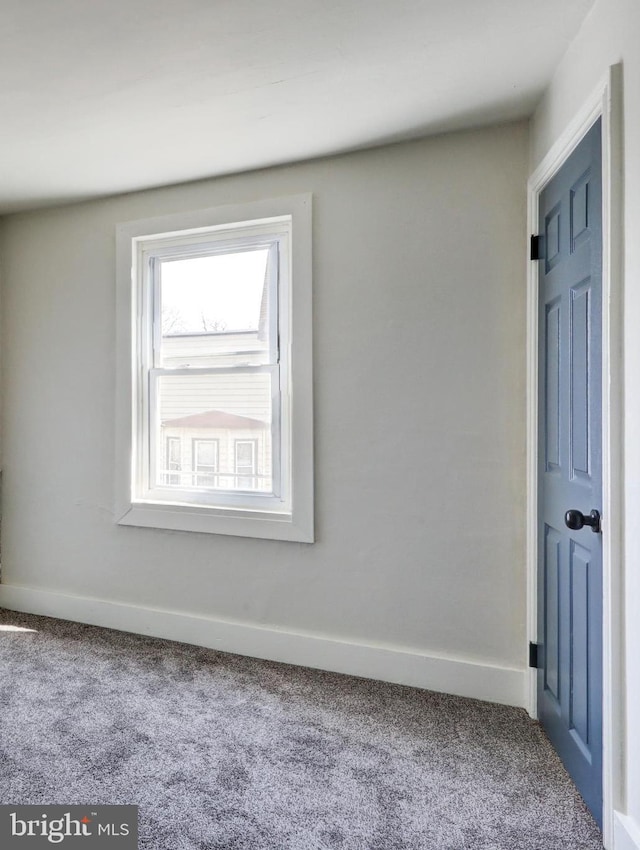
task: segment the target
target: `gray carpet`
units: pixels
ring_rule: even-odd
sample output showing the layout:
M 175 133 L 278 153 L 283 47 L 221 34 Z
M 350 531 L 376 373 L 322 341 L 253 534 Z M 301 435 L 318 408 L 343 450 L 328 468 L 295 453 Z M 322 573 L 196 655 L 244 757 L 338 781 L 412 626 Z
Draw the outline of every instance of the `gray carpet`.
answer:
M 134 635 L 0 610 L 0 804 L 139 804 L 141 847 L 156 850 L 463 850 L 596 850 L 602 846 L 599 832 L 541 730 L 523 711 L 409 688 L 245 658 Z M 7 626 L 26 628 L 34 632 L 7 630 Z

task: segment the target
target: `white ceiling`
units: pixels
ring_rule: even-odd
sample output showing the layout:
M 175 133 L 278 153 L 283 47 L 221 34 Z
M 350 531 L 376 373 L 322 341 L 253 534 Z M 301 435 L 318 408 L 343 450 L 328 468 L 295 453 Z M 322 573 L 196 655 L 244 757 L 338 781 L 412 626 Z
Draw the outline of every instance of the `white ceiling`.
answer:
M 0 212 L 235 172 L 449 130 L 508 120 L 528 115 L 594 0 L 188 0 L 2 0 L 0 34 Z

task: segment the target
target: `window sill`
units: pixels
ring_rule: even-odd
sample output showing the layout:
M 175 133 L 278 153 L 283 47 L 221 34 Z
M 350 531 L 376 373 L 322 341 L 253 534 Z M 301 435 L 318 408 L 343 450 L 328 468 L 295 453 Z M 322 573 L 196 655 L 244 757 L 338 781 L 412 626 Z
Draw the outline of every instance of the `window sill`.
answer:
M 122 525 L 180 531 L 209 533 L 244 537 L 310 543 L 314 543 L 313 526 L 312 520 L 296 518 L 289 514 L 280 514 L 273 512 L 249 510 L 240 511 L 168 504 L 146 503 L 141 502 L 130 505 L 116 522 Z

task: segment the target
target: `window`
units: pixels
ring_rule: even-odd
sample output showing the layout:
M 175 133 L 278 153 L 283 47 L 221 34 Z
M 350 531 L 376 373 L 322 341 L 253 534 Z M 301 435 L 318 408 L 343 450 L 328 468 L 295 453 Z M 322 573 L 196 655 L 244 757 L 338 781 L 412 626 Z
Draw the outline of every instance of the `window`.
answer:
M 125 524 L 305 541 L 313 540 L 311 374 L 310 197 L 295 197 L 120 225 L 118 235 L 118 353 L 118 522 Z
M 216 474 L 218 471 L 218 451 L 219 441 L 211 439 L 193 439 L 193 453 L 194 483 L 196 487 L 205 487 L 216 488 L 220 485 Z
M 257 440 L 235 440 L 235 463 L 236 485 L 237 489 L 256 489 L 258 485 L 256 474 L 256 454 Z
M 167 437 L 166 442 L 166 451 L 165 455 L 166 459 L 165 465 L 166 467 L 162 472 L 163 481 L 168 485 L 180 485 L 181 481 L 181 476 L 175 473 L 181 470 L 181 442 L 179 438 L 173 437 Z

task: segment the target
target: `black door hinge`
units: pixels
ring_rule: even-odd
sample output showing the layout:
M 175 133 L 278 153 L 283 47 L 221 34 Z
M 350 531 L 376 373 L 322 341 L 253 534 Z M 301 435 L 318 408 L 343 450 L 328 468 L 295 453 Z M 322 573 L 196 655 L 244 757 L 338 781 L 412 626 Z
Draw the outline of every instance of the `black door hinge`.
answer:
M 529 667 L 537 669 L 539 665 L 540 655 L 540 645 L 531 641 L 529 644 Z
M 543 253 L 543 239 L 542 235 L 531 235 L 530 240 L 530 260 L 538 260 L 542 259 Z

